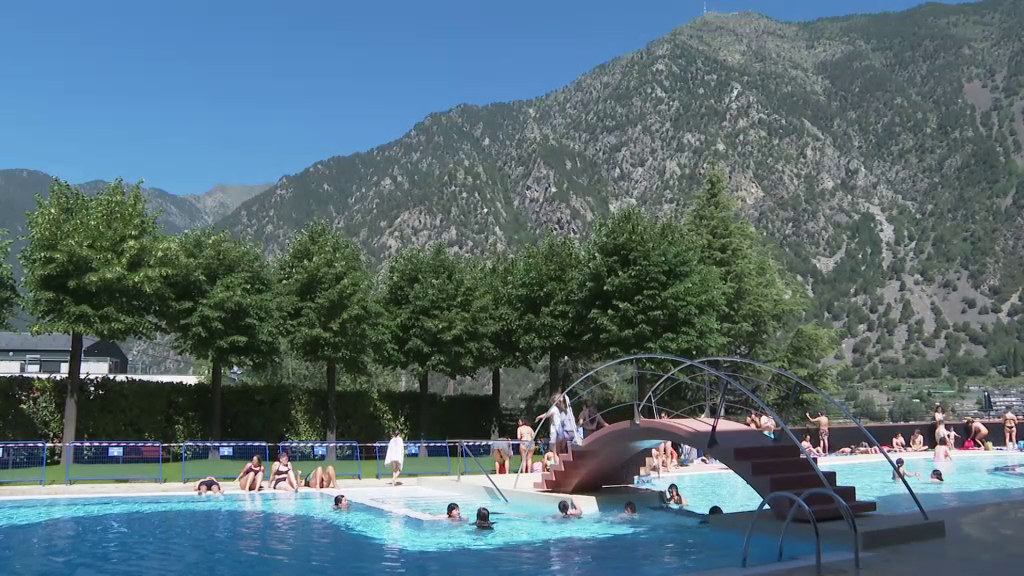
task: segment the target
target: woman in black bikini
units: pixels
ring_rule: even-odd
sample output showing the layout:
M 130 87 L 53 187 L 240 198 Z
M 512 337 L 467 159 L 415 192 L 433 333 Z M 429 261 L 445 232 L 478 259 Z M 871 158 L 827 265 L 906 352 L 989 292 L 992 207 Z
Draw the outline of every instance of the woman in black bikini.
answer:
M 325 468 L 318 466 L 313 471 L 308 473 L 303 477 L 301 471 L 297 471 L 297 476 L 302 479 L 302 485 L 308 488 L 322 489 L 323 488 L 337 488 L 336 472 L 333 466 L 329 465 Z
M 278 489 L 296 491 L 298 490 L 298 484 L 296 478 L 289 461 L 289 455 L 285 452 L 281 452 L 278 458 L 278 462 L 274 463 L 271 474 L 270 485 L 271 489 Z
M 216 479 L 211 476 L 209 476 L 199 481 L 194 485 L 194 490 L 200 494 L 204 494 L 208 492 L 217 493 L 222 493 L 221 487 Z
M 262 490 L 262 483 L 264 470 L 260 457 L 257 455 L 253 457 L 252 461 L 245 466 L 236 479 L 242 491 L 247 491 Z

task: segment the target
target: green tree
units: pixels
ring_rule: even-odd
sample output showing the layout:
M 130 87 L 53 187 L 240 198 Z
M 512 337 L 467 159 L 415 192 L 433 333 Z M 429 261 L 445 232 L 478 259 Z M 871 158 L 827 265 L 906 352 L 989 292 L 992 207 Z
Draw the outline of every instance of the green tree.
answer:
M 714 310 L 722 308 L 723 302 L 716 270 L 701 263 L 692 239 L 678 222 L 649 218 L 636 208 L 627 208 L 597 223 L 592 237 L 586 246 L 584 308 L 587 312 L 587 329 L 584 340 L 588 348 L 619 356 L 640 353 L 659 353 L 698 357 L 714 354 L 726 343 Z
M 12 269 L 8 261 L 10 250 L 11 241 L 4 238 L 0 240 L 0 328 L 10 328 L 9 319 L 13 313 L 18 301 L 19 296 L 16 283 Z M 7 231 L 0 229 L 0 236 L 6 236 Z
M 71 347 L 67 380 L 68 392 L 65 404 L 63 443 L 76 440 L 77 411 L 84 334 L 111 340 L 121 340 L 131 337 L 152 337 L 157 326 L 155 320 L 166 270 L 160 266 L 160 245 L 155 215 L 148 211 L 139 184 L 127 188 L 119 178 L 91 197 L 60 180 L 53 180 L 48 197 L 36 196 L 37 208 L 27 216 L 28 243 L 19 255 L 24 269 L 25 309 L 37 319 L 31 327 L 32 333 L 70 333 Z M 64 451 L 62 461 L 69 455 Z
M 168 241 L 171 247 L 170 264 L 173 271 L 167 283 L 169 294 L 162 316 L 168 333 L 172 334 L 174 346 L 181 352 L 208 361 L 211 367 L 211 439 L 221 440 L 222 382 L 224 369 L 233 366 L 260 366 L 273 361 L 280 353 L 275 299 L 270 268 L 258 250 L 247 243 L 233 238 L 226 232 L 217 232 L 207 228 L 187 232 Z
M 582 344 L 585 314 L 581 305 L 582 301 L 584 269 L 583 251 L 578 242 L 571 238 L 554 236 L 549 231 L 539 243 L 525 248 L 517 258 L 519 272 L 516 276 L 514 302 L 521 321 L 522 345 L 534 363 L 547 359 L 549 368 L 548 393 L 553 394 L 562 387 L 561 361 L 566 358 L 578 358 L 587 354 Z
M 524 272 L 521 259 L 510 254 L 495 254 L 485 262 L 474 266 L 474 281 L 482 298 L 483 312 L 483 329 L 486 334 L 482 365 L 491 367 L 492 418 L 500 418 L 501 403 L 501 371 L 503 367 L 525 367 L 529 365 L 527 354 L 522 345 L 522 327 L 519 314 L 515 306 L 518 292 Z
M 472 375 L 486 360 L 486 334 L 482 312 L 480 286 L 476 280 L 470 259 L 448 253 L 444 244 L 436 243 L 426 249 L 408 248 L 401 251 L 389 264 L 383 274 L 380 302 L 387 345 L 381 356 L 384 364 L 401 369 L 411 368 L 417 373 L 421 397 L 420 435 L 428 432 L 428 378 L 431 371 L 453 378 Z
M 927 420 L 929 415 L 927 407 L 921 402 L 901 395 L 891 406 L 889 412 L 889 417 L 891 422 L 911 422 Z
M 337 430 L 336 392 L 339 367 L 347 373 L 365 374 L 377 338 L 372 293 L 374 280 L 361 249 L 352 241 L 333 230 L 324 220 L 311 221 L 290 243 L 287 252 L 277 263 L 276 284 L 280 298 L 283 333 L 291 349 L 300 357 L 310 362 L 324 363 L 326 370 L 327 414 L 326 441 L 335 442 Z M 329 447 L 328 460 L 334 460 L 334 445 Z
M 735 199 L 728 189 L 723 174 L 713 169 L 702 193 L 698 195 L 685 220 L 686 229 L 694 239 L 702 263 L 716 269 L 721 296 L 716 311 L 721 333 L 725 340 L 719 352 L 748 357 L 763 357 L 776 343 L 780 333 L 807 305 L 802 289 L 765 248 L 765 242 L 739 212 Z

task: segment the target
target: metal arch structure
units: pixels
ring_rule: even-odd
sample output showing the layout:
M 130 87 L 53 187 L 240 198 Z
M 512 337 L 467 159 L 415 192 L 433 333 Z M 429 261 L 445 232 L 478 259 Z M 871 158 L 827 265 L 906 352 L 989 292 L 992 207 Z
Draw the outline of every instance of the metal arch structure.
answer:
M 723 415 L 726 406 L 740 406 L 727 401 L 726 392 L 731 387 L 751 400 L 753 405 L 775 420 L 779 431 L 788 436 L 804 455 L 814 463 L 813 457 L 803 448 L 799 440 L 783 419 L 751 389 L 760 386 L 768 388 L 782 388 L 782 386 L 748 375 L 712 368 L 709 363 L 738 364 L 764 370 L 781 377 L 790 384 L 789 405 L 793 402 L 800 387 L 821 398 L 853 422 L 866 437 L 869 443 L 877 448 L 893 470 L 897 470 L 895 463 L 861 422 L 832 396 L 791 372 L 756 360 L 738 357 L 720 356 L 706 357 L 694 360 L 667 354 L 635 354 L 607 362 L 587 372 L 572 383 L 559 397 L 571 401 L 569 394 L 576 391 L 575 400 L 579 400 L 583 395 L 605 384 L 600 381 L 580 392 L 576 390 L 596 374 L 614 366 L 632 363 L 634 372 L 661 376 L 641 400 L 638 382 L 634 381 L 633 419 L 639 422 L 644 408 L 651 407 L 657 419 L 659 398 L 678 384 L 695 384 L 694 379 L 704 377 L 704 383 L 697 385 L 704 389 L 707 409 L 714 403 L 714 423 L 708 443 L 709 449 L 716 444 L 715 427 Z M 667 372 L 639 369 L 637 363 L 644 360 L 654 360 L 672 363 L 677 365 Z M 906 478 L 899 477 L 926 521 L 929 516 Z M 534 436 L 548 418 L 552 405 L 534 429 Z M 826 486 L 830 486 L 815 462 L 814 470 Z M 697 375 L 681 375 L 677 373 L 689 368 L 697 369 Z M 626 402 L 600 412 L 600 414 L 630 405 Z M 757 385 L 749 388 L 744 381 L 753 381 Z
M 534 429 L 534 439 L 552 410 L 563 397 L 569 400 L 569 394 L 593 375 L 608 368 L 628 362 L 635 362 L 639 360 L 659 360 L 679 364 L 676 368 L 665 374 L 653 388 L 652 392 L 679 371 L 690 367 L 698 369 L 719 383 L 718 401 L 707 445 L 709 449 L 717 445 L 716 432 L 718 422 L 724 410 L 726 388 L 731 387 L 747 396 L 766 414 L 775 420 L 778 426 L 777 430 L 789 437 L 793 444 L 810 463 L 814 472 L 826 489 L 835 491 L 818 466 L 813 456 L 807 452 L 795 434 L 774 410 L 759 397 L 745 386 L 726 374 L 714 369 L 699 361 L 666 354 L 635 354 L 607 362 L 587 372 L 571 384 L 549 407 Z M 641 418 L 640 414 L 643 407 L 649 405 L 656 409 L 655 404 L 646 402 L 650 396 L 650 392 L 642 403 L 639 398 L 639 389 L 634 389 L 634 421 L 639 422 Z M 517 486 L 521 472 L 518 472 L 513 488 Z

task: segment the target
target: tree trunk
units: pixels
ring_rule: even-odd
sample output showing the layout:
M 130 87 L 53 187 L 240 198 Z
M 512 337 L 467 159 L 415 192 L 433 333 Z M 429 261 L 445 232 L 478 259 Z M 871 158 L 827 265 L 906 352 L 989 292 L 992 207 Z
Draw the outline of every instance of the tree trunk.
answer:
M 332 462 L 336 460 L 336 448 L 335 443 L 337 435 L 336 389 L 337 375 L 337 366 L 336 361 L 332 360 L 327 362 L 327 372 L 326 376 L 327 386 L 327 425 L 326 440 L 328 444 L 326 459 Z
M 427 370 L 422 370 L 419 374 L 420 408 L 421 412 L 420 417 L 420 440 L 425 439 L 427 433 L 429 408 L 428 404 L 429 398 L 429 379 L 428 381 L 429 373 Z
M 549 398 L 555 395 L 559 391 L 560 383 L 560 374 L 558 357 L 552 349 L 549 353 L 549 385 L 548 394 Z M 546 401 L 545 404 L 549 404 Z
M 80 376 L 83 348 L 83 334 L 76 332 L 72 332 L 67 382 L 67 395 L 65 403 L 65 409 L 62 442 L 66 446 L 70 443 L 75 441 L 76 437 L 78 398 L 80 387 Z M 64 448 L 61 452 L 61 464 L 67 466 L 73 459 L 71 448 Z
M 216 358 L 212 359 L 211 376 L 211 426 L 210 431 L 211 440 L 220 440 L 222 435 L 221 429 L 222 411 L 222 382 L 223 362 Z
M 491 401 L 493 414 L 492 437 L 500 437 L 501 403 L 501 367 L 492 367 L 491 384 Z

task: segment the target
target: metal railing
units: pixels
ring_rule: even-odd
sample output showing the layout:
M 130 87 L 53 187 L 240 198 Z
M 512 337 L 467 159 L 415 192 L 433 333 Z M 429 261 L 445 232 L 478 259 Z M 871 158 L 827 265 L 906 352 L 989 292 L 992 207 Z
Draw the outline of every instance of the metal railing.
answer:
M 754 527 L 761 512 L 770 501 L 775 499 L 784 498 L 791 501 L 795 505 L 791 508 L 789 517 L 783 527 L 779 542 L 779 549 L 777 561 L 781 562 L 784 556 L 783 546 L 786 529 L 792 519 L 793 511 L 801 507 L 806 512 L 814 532 L 816 573 L 821 575 L 821 547 L 820 534 L 817 522 L 809 506 L 806 502 L 791 492 L 785 491 L 771 493 L 764 498 L 755 512 L 749 525 L 745 536 L 741 561 L 741 567 L 746 569 L 748 561 L 750 542 Z
M 486 471 L 477 459 L 475 455 L 467 449 L 465 442 L 461 441 L 459 442 L 460 450 L 460 454 L 468 454 L 477 465 L 481 471 L 503 500 L 508 503 L 508 499 L 494 481 L 490 474 Z M 508 466 L 511 462 L 510 458 Z

